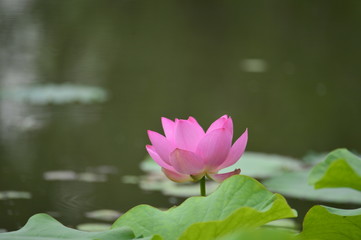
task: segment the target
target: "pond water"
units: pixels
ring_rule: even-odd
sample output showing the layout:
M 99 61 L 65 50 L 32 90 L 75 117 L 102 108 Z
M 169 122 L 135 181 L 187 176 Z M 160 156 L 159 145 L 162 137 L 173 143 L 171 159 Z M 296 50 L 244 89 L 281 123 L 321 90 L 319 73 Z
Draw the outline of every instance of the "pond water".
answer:
M 285 155 L 300 158 L 310 152 L 327 152 L 341 146 L 361 152 L 360 135 L 361 69 L 359 64 L 361 35 L 361 1 L 260 1 L 156 1 L 136 0 L 106 1 L 84 0 L 71 1 L 41 0 L 0 0 L 0 230 L 13 230 L 22 226 L 31 215 L 40 212 L 50 213 L 66 225 L 71 226 L 94 221 L 87 217 L 92 210 L 107 209 L 123 212 L 137 204 L 144 203 L 164 208 L 180 203 L 183 198 L 164 196 L 159 192 L 142 190 L 128 177 L 142 175 L 139 165 L 146 155 L 145 146 L 148 142 L 146 129 L 161 131 L 160 117 L 179 118 L 194 116 L 204 127 L 225 113 L 233 117 L 237 138 L 247 126 L 250 135 L 247 150 Z M 305 209 L 311 206 L 310 202 L 292 200 L 293 207 Z

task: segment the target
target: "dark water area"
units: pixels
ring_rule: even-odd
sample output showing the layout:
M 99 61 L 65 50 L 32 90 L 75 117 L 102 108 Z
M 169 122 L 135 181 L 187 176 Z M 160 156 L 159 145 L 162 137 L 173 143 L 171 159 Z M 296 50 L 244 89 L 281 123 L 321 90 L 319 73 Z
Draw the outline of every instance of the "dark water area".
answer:
M 360 58 L 361 54 L 361 1 L 341 1 L 164 1 L 129 0 L 119 1 L 78 0 L 74 1 L 40 0 L 0 0 L 0 91 L 7 94 L 13 88 L 54 84 L 72 84 L 99 87 L 107 93 L 105 101 L 39 104 L 31 100 L 21 101 L 11 97 L 1 97 L 0 102 L 0 191 L 18 191 L 30 194 L 19 198 L 0 198 L 0 229 L 13 230 L 22 226 L 31 215 L 40 212 L 50 212 L 65 225 L 74 226 L 85 221 L 84 212 L 100 209 L 113 209 L 123 212 L 137 204 L 144 203 L 163 208 L 177 204 L 182 200 L 165 196 L 158 192 L 143 191 L 135 185 L 122 182 L 123 176 L 143 174 L 138 165 L 146 157 L 145 145 L 149 143 L 145 130 L 161 131 L 160 117 L 181 118 L 193 116 L 205 127 L 225 113 L 233 117 L 236 138 L 246 129 L 250 129 L 247 150 L 285 155 L 299 158 L 312 151 L 325 153 L 341 146 L 360 152 L 361 82 Z M 50 171 L 66 171 L 67 181 L 47 180 L 46 173 Z M 91 172 L 92 176 L 80 175 Z

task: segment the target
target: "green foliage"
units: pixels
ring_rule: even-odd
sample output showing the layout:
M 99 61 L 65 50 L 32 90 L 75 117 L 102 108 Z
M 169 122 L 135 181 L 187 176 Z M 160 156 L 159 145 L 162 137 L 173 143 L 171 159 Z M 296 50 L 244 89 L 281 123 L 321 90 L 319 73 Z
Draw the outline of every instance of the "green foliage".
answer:
M 260 228 L 258 229 L 238 230 L 238 231 L 231 233 L 225 236 L 219 238 L 215 238 L 215 240 L 295 240 L 295 235 L 289 232 L 284 231 L 280 231 L 279 229 L 274 230 L 272 229 L 266 229 Z M 201 237 L 197 239 L 204 239 Z M 193 239 L 194 238 L 190 238 L 189 240 Z
M 134 208 L 123 215 L 114 223 L 113 228 L 128 226 L 133 229 L 136 235 L 150 236 L 155 234 L 159 234 L 166 239 L 176 239 L 181 235 L 181 239 L 190 239 L 190 237 L 201 234 L 203 239 L 210 239 L 227 234 L 240 228 L 255 227 L 260 226 L 271 221 L 282 218 L 295 217 L 295 212 L 288 205 L 286 201 L 281 195 L 272 193 L 266 190 L 264 186 L 252 178 L 246 176 L 238 175 L 225 180 L 214 193 L 206 197 L 191 197 L 178 207 L 174 207 L 166 211 L 162 211 L 147 205 L 141 205 Z
M 311 172 L 308 180 L 309 184 L 314 185 L 315 189 L 324 188 L 330 188 L 347 187 L 355 189 L 361 191 L 361 158 L 353 154 L 346 149 L 338 149 L 328 154 L 325 160 L 314 167 Z
M 361 208 L 353 210 L 349 210 L 339 209 L 321 206 L 314 206 L 307 214 L 304 221 L 303 226 L 303 232 L 299 236 L 299 240 L 315 240 L 313 239 L 322 240 L 352 240 L 356 240 L 361 239 Z
M 60 240 L 64 239 L 73 240 L 127 240 L 135 239 L 134 233 L 127 227 L 114 229 L 102 232 L 84 232 L 65 227 L 60 223 L 48 215 L 44 214 L 37 214 L 30 218 L 26 225 L 24 227 L 17 231 L 5 233 L 0 234 L 0 240 L 37 240 L 41 239 L 52 240 Z M 154 237 L 150 237 L 145 239 L 154 240 L 158 240 L 162 239 L 156 236 Z
M 241 175 L 236 175 L 224 181 L 215 192 L 206 197 L 191 197 L 179 206 L 170 209 L 166 211 L 162 211 L 147 205 L 141 205 L 133 208 L 123 215 L 112 225 L 112 229 L 108 229 L 109 225 L 105 224 L 82 224 L 77 227 L 88 231 L 84 232 L 65 227 L 47 214 L 39 214 L 31 217 L 26 225 L 18 231 L 0 234 L 0 240 L 30 240 L 45 239 L 58 240 L 62 239 L 79 240 L 123 240 L 138 239 L 159 240 L 163 239 L 172 240 L 212 240 L 304 240 L 336 240 L 361 239 L 361 208 L 353 210 L 338 209 L 322 206 L 315 206 L 307 213 L 303 225 L 303 230 L 300 234 L 296 233 L 294 222 L 274 222 L 277 220 L 296 216 L 295 211 L 290 208 L 283 196 L 270 192 L 261 184 L 253 178 Z M 330 153 L 325 160 L 313 168 L 309 177 L 309 182 L 318 188 L 337 187 L 325 189 L 315 189 L 306 183 L 310 170 L 288 172 L 290 168 L 282 170 L 280 162 L 273 166 L 278 176 L 274 176 L 264 181 L 267 188 L 288 195 L 302 198 L 327 201 L 361 203 L 361 192 L 346 187 L 360 190 L 361 159 L 344 149 L 339 149 Z M 105 220 L 110 220 L 121 213 L 110 210 L 101 210 L 87 213 L 87 217 Z M 301 165 L 293 165 L 295 170 Z M 181 185 L 186 190 L 189 185 Z M 103 229 L 103 232 L 90 232 Z M 156 171 L 151 168 L 150 173 Z
M 296 172 L 286 173 L 282 175 L 263 181 L 263 184 L 271 191 L 277 192 L 284 195 L 302 199 L 323 201 L 339 203 L 352 203 L 361 204 L 361 192 L 356 191 L 352 189 L 344 188 L 313 189 L 315 188 L 307 184 L 307 179 L 309 175 L 309 170 Z

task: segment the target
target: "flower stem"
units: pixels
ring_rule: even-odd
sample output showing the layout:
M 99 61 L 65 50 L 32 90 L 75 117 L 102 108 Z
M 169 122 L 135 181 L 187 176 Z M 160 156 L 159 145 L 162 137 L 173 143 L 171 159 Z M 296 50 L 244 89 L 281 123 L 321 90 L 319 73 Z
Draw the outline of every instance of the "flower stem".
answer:
M 206 196 L 206 187 L 205 182 L 206 184 L 206 179 L 204 175 L 200 180 L 200 190 L 201 196 Z

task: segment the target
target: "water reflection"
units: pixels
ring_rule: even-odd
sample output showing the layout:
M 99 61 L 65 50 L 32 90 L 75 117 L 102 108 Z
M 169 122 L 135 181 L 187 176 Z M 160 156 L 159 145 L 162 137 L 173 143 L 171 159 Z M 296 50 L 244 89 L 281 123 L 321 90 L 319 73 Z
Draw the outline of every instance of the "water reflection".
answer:
M 360 55 L 361 27 L 361 3 L 357 1 L 329 1 L 327 5 L 322 2 L 292 2 L 283 0 L 276 3 L 268 1 L 248 2 L 183 2 L 157 1 L 156 3 L 143 0 L 105 1 L 82 0 L 76 1 L 2 0 L 0 4 L 0 90 L 33 86 L 61 86 L 66 83 L 78 86 L 96 86 L 109 93 L 107 101 L 97 101 L 86 105 L 81 102 L 53 105 L 37 105 L 28 100 L 20 102 L 9 99 L 0 98 L 0 191 L 24 191 L 32 194 L 32 199 L 16 199 L 10 204 L 0 200 L 0 228 L 14 229 L 22 225 L 35 212 L 56 212 L 63 223 L 73 226 L 86 221 L 83 213 L 98 209 L 113 209 L 122 212 L 141 202 L 161 207 L 170 207 L 169 198 L 153 192 L 144 192 L 132 184 L 120 183 L 123 175 L 140 175 L 139 162 L 145 157 L 146 129 L 160 130 L 159 118 L 164 115 L 169 118 L 195 116 L 203 126 L 225 113 L 234 118 L 236 132 L 248 127 L 251 133 L 248 150 L 300 157 L 309 151 L 327 152 L 339 146 L 361 151 L 359 121 L 361 114 L 360 103 L 361 71 L 357 63 Z M 64 169 L 73 173 L 73 179 L 66 181 L 46 181 L 43 174 Z M 79 174 L 85 172 L 107 175 L 106 181 L 87 182 L 79 180 Z M 60 93 L 56 88 L 50 98 Z

